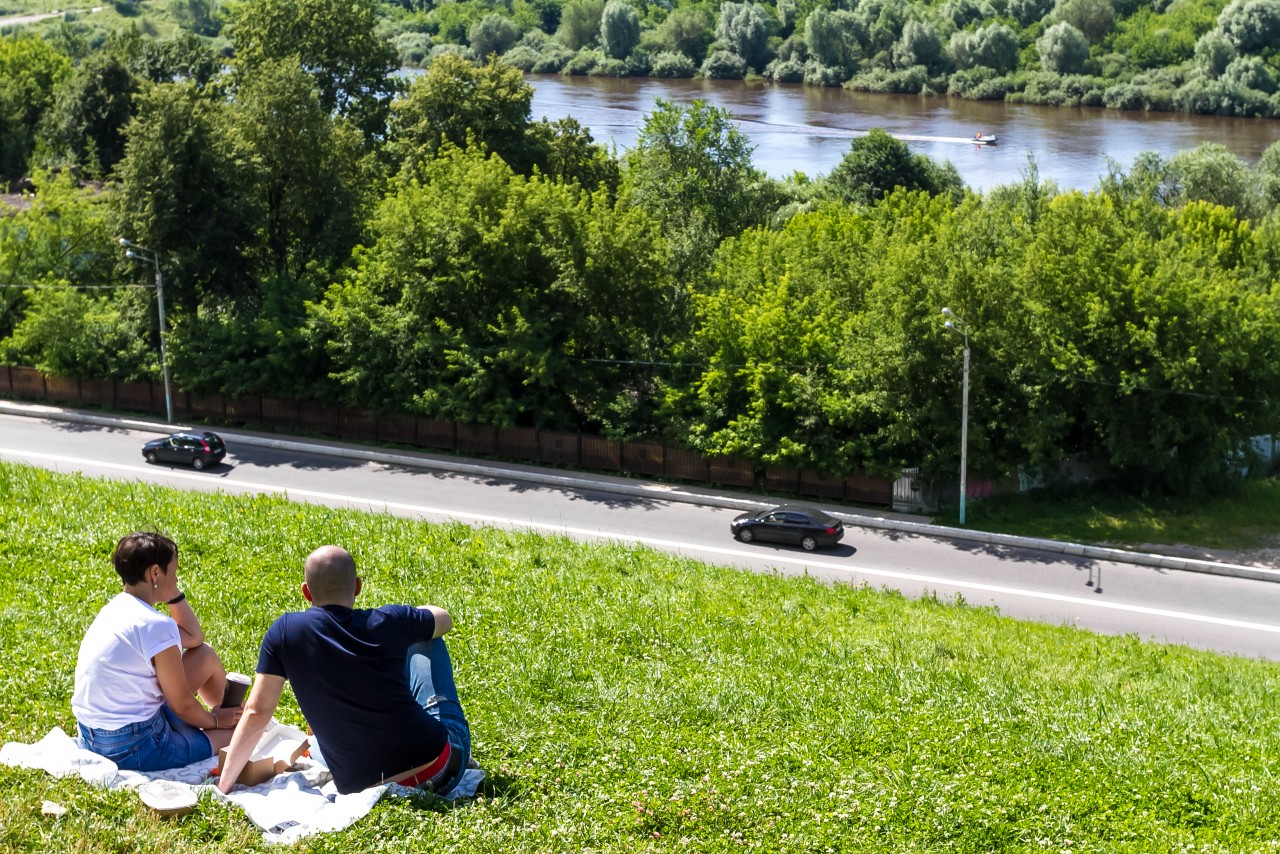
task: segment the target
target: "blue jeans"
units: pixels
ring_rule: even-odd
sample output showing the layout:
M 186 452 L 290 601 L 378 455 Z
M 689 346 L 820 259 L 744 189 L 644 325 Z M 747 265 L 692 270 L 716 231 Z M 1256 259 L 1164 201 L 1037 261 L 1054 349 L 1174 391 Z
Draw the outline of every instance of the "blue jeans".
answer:
M 90 728 L 77 724 L 83 748 L 113 761 L 121 770 L 156 771 L 182 767 L 213 756 L 212 746 L 208 738 L 201 730 L 182 721 L 165 705 L 150 718 L 115 730 Z
M 456 786 L 467 769 L 467 761 L 471 756 L 471 736 L 468 723 L 461 706 L 454 680 L 452 662 L 442 637 L 410 645 L 406 656 L 405 677 L 417 701 L 446 728 L 451 748 L 461 753 L 463 760 L 458 771 L 452 778 L 441 783 L 435 790 L 439 794 L 446 793 Z M 312 759 L 324 764 L 322 747 L 313 735 Z

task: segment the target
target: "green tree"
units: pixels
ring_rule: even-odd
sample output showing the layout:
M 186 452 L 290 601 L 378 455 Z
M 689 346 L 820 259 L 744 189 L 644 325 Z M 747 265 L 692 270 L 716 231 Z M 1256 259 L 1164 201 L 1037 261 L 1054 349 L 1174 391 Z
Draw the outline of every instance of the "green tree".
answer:
M 102 51 L 91 55 L 59 86 L 53 106 L 44 115 L 41 140 L 45 158 L 53 165 L 78 164 L 97 174 L 106 175 L 124 154 L 123 129 L 132 117 L 134 99 L 139 87 L 139 81 L 130 70 L 127 60 L 114 51 Z
M 1089 42 L 1081 32 L 1070 24 L 1065 22 L 1060 22 L 1049 27 L 1035 43 L 1042 64 L 1046 70 L 1062 74 L 1074 74 L 1082 71 L 1089 55 Z
M 1274 53 L 1277 41 L 1280 37 L 1280 3 L 1275 0 L 1232 0 L 1221 12 L 1218 19 L 1218 28 L 1240 53 Z
M 662 224 L 672 247 L 671 271 L 678 282 L 686 283 L 707 266 L 716 245 L 725 237 L 767 221 L 775 205 L 762 174 L 752 165 L 749 141 L 731 120 L 729 112 L 698 100 L 683 106 L 659 98 L 641 129 L 635 146 L 624 157 L 623 197 L 632 205 L 646 210 Z
M 26 174 L 28 162 L 34 150 L 38 128 L 43 117 L 52 107 L 58 86 L 73 72 L 69 59 L 58 52 L 46 41 L 35 36 L 17 35 L 0 38 L 0 180 L 14 179 Z
M 559 40 L 572 50 L 577 51 L 594 44 L 599 36 L 604 7 L 604 0 L 571 0 L 562 7 L 560 20 L 556 35 Z
M 601 41 L 607 55 L 619 59 L 626 59 L 640 41 L 640 25 L 639 16 L 634 7 L 626 0 L 609 0 L 602 13 L 601 26 Z
M 720 5 L 720 14 L 715 33 L 717 38 L 745 61 L 750 67 L 759 70 L 769 61 L 768 40 L 771 33 L 772 16 L 758 4 L 738 3 L 727 0 Z
M 137 117 L 125 128 L 125 155 L 116 169 L 117 187 L 110 197 L 113 232 L 158 252 L 164 260 L 169 308 L 176 320 L 183 314 L 194 315 L 202 303 L 216 304 L 248 294 L 254 287 L 255 276 L 248 256 L 256 241 L 254 225 L 257 216 L 251 200 L 249 167 L 229 128 L 231 110 L 222 100 L 202 97 L 194 82 L 153 86 L 139 97 Z
M 78 290 L 65 281 L 46 279 L 26 294 L 28 304 L 21 320 L 9 336 L 0 341 L 0 359 L 6 363 L 32 366 L 43 372 L 69 379 L 113 377 L 128 380 L 144 378 L 155 362 L 148 345 L 147 327 L 113 297 L 94 295 Z
M 874 128 L 866 136 L 854 139 L 847 154 L 826 179 L 824 193 L 827 197 L 854 204 L 870 204 L 898 188 L 924 191 L 934 195 L 945 193 L 958 195 L 960 188 L 959 179 L 953 168 L 938 166 L 925 155 L 912 155 L 905 143 L 893 138 L 880 128 Z
M 712 22 L 710 16 L 702 6 L 677 6 L 656 29 L 654 37 L 654 53 L 667 52 L 675 52 L 683 54 L 699 66 L 705 58 L 707 49 L 712 39 Z
M 614 206 L 605 193 L 587 194 L 575 185 L 516 175 L 507 165 L 480 152 L 446 148 L 414 178 L 402 178 L 380 205 L 371 230 L 378 239 L 360 254 L 350 280 L 333 287 L 316 310 L 318 337 L 327 343 L 337 377 L 352 402 L 379 408 L 411 409 L 440 417 L 502 425 L 522 424 L 564 428 L 591 422 L 621 427 L 647 392 L 644 376 L 626 364 L 662 353 L 668 291 L 662 286 L 660 241 L 654 224 L 642 212 Z
M 483 60 L 494 54 L 501 55 L 507 52 L 520 38 L 521 34 L 518 26 L 508 17 L 499 13 L 490 13 L 470 28 L 468 35 L 470 44 L 477 57 Z
M 527 138 L 530 122 L 532 91 L 517 68 L 498 62 L 478 67 L 460 57 L 443 55 L 433 62 L 427 73 L 414 79 L 405 95 L 394 103 L 391 124 L 392 149 L 398 162 L 413 165 L 421 164 L 433 157 L 444 142 L 464 148 L 470 139 L 487 151 L 497 154 L 518 171 L 526 174 L 537 160 Z
M 1244 162 L 1227 150 L 1225 146 L 1215 143 L 1203 143 L 1194 149 L 1178 152 L 1169 162 L 1170 176 L 1174 182 L 1175 204 L 1203 201 L 1235 209 L 1239 216 L 1248 217 L 1254 214 L 1249 168 Z
M 352 119 L 369 138 L 381 137 L 395 85 L 390 75 L 399 66 L 393 46 L 377 34 L 378 3 L 374 0 L 245 0 L 228 6 L 228 29 L 236 48 L 234 67 L 241 86 L 250 83 L 269 64 L 292 57 L 314 78 L 322 108 Z

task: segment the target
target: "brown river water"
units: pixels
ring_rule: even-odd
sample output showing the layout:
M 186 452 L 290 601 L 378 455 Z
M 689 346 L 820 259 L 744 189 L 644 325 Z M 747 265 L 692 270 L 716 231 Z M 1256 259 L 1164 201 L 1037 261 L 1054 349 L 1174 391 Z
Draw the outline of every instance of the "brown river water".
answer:
M 1091 108 L 1044 107 L 932 97 L 847 92 L 839 89 L 738 81 L 585 78 L 527 74 L 526 79 L 533 87 L 532 118 L 576 118 L 599 142 L 615 145 L 621 152 L 634 144 L 643 121 L 658 97 L 684 104 L 699 99 L 729 110 L 754 146 L 754 165 L 777 179 L 799 171 L 811 177 L 828 174 L 848 150 L 851 140 L 877 126 L 906 141 L 911 151 L 954 163 L 966 184 L 978 191 L 1023 180 L 1032 158 L 1042 179 L 1054 180 L 1060 189 L 1092 189 L 1107 172 L 1109 159 L 1127 170 L 1141 151 L 1153 151 L 1165 158 L 1205 142 L 1219 143 L 1251 165 L 1272 142 L 1280 141 L 1280 120 L 1133 112 Z M 998 146 L 976 145 L 966 140 L 978 132 L 998 135 Z

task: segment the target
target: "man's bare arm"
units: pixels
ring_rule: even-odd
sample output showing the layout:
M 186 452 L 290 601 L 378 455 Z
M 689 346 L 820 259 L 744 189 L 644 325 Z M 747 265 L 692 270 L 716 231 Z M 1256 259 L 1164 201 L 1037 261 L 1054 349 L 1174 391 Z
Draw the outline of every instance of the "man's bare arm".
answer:
M 226 763 L 221 768 L 217 788 L 225 794 L 230 792 L 277 708 L 286 680 L 279 676 L 258 674 L 241 717 L 228 748 Z
M 452 629 L 453 623 L 451 616 L 445 609 L 432 605 L 419 605 L 419 609 L 430 611 L 434 617 L 435 623 L 433 638 L 440 637 Z

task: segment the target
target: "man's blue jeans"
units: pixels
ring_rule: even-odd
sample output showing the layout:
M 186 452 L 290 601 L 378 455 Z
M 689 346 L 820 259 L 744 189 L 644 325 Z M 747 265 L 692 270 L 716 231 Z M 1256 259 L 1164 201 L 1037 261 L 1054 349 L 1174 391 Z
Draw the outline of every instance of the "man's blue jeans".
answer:
M 415 697 L 422 706 L 446 728 L 452 750 L 460 751 L 463 759 L 459 770 L 452 779 L 443 782 L 435 791 L 442 794 L 452 789 L 461 779 L 471 755 L 471 737 L 468 723 L 462 709 L 455 684 L 451 659 L 443 638 L 435 638 L 411 645 L 406 655 L 405 677 Z M 312 759 L 324 764 L 322 745 L 313 737 Z

